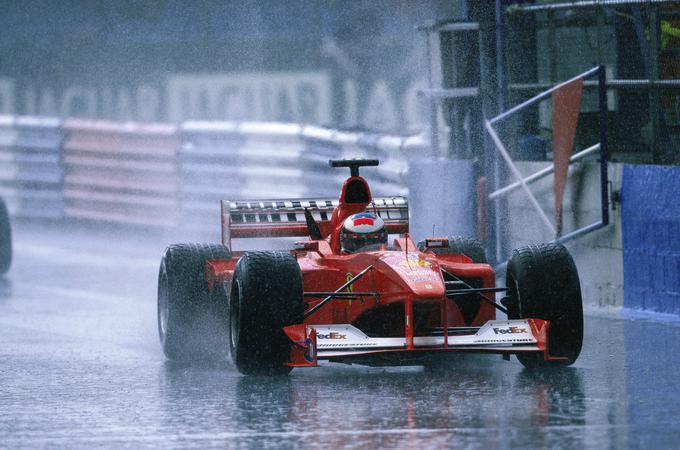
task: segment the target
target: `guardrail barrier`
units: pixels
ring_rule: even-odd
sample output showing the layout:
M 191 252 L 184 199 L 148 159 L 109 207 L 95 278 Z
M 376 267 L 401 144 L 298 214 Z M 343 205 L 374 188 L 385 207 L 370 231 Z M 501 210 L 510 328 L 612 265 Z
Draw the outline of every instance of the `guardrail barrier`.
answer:
M 341 171 L 332 171 L 327 164 L 329 159 L 369 156 L 380 159 L 381 165 L 370 173 L 371 188 L 374 195 L 404 195 L 406 191 L 407 154 L 427 145 L 422 138 L 387 137 L 362 133 L 352 133 L 318 127 L 279 123 L 186 122 L 180 128 L 182 140 L 179 162 L 182 184 L 180 196 L 183 225 L 193 229 L 213 229 L 219 218 L 219 201 L 224 199 L 263 198 L 300 198 L 338 195 L 339 189 L 347 174 Z
M 63 134 L 60 120 L 52 118 L 2 116 L 0 120 L 0 159 L 2 166 L 0 173 L 0 194 L 6 199 L 11 215 L 18 217 L 24 217 L 57 219 L 63 217 L 64 206 L 62 193 L 63 177 L 63 169 L 61 163 L 61 149 Z
M 67 134 L 63 148 L 65 214 L 67 218 L 85 219 L 164 227 L 177 225 L 177 214 L 178 206 L 177 195 L 179 186 L 176 160 L 179 144 L 175 126 L 164 124 L 124 124 L 108 122 L 87 121 L 71 119 L 63 123 Z
M 48 118 L 0 116 L 0 194 L 6 199 L 12 216 L 119 223 L 165 228 L 182 227 L 201 230 L 215 230 L 219 223 L 219 204 L 222 199 L 327 196 L 337 195 L 346 173 L 328 168 L 328 159 L 371 156 L 380 159 L 381 165 L 369 174 L 373 195 L 406 195 L 406 176 L 408 156 L 428 146 L 422 136 L 394 137 L 282 123 L 186 122 L 179 125 L 126 123 L 73 119 L 61 120 Z

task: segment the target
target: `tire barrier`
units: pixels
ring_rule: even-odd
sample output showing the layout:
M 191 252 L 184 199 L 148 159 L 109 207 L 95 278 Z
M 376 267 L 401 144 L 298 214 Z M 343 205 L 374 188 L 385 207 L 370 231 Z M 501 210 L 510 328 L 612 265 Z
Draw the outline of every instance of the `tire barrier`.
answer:
M 216 231 L 219 227 L 219 200 L 247 198 L 301 198 L 335 196 L 347 175 L 346 171 L 330 169 L 328 159 L 380 158 L 380 167 L 367 169 L 364 175 L 369 179 L 374 196 L 398 196 L 407 194 L 406 175 L 410 154 L 421 155 L 429 143 L 421 136 L 395 137 L 282 123 L 186 122 L 180 125 L 123 123 L 74 119 L 61 120 L 46 118 L 0 116 L 0 195 L 5 198 L 13 216 L 105 222 L 168 228 L 180 227 L 188 229 Z
M 66 137 L 63 148 L 65 214 L 67 218 L 82 219 L 159 227 L 171 227 L 177 225 L 178 209 L 178 176 L 176 158 L 180 144 L 175 126 L 164 124 L 126 124 L 71 119 L 64 122 Z
M 60 120 L 52 118 L 3 116 L 0 120 L 0 158 L 2 165 L 0 172 L 0 193 L 5 199 L 11 214 L 16 217 L 55 219 L 62 218 L 64 210 L 63 197 L 63 170 L 61 162 L 61 151 L 63 132 Z

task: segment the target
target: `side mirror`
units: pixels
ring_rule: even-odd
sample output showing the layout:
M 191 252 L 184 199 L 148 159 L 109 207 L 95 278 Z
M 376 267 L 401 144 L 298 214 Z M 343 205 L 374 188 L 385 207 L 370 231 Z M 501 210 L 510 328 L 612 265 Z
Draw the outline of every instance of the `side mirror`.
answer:
M 449 242 L 448 238 L 426 238 L 425 241 L 425 247 L 428 248 L 448 248 L 449 246 Z
M 319 250 L 319 242 L 317 241 L 297 241 L 294 245 L 294 250 L 297 251 L 314 251 L 318 252 Z

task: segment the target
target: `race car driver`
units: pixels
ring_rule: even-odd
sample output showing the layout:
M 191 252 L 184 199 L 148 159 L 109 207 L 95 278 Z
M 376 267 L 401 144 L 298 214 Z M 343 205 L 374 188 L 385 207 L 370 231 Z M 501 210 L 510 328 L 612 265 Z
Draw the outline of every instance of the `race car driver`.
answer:
M 350 216 L 344 222 L 340 234 L 340 239 L 341 249 L 343 253 L 354 253 L 360 251 L 380 250 L 385 249 L 388 237 L 387 231 L 383 220 L 375 214 L 368 212 L 361 212 Z

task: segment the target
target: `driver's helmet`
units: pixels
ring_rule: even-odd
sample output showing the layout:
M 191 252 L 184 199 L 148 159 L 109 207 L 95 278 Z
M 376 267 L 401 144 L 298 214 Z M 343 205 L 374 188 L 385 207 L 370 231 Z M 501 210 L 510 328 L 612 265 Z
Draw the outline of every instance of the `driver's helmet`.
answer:
M 384 222 L 378 215 L 368 212 L 361 212 L 348 217 L 343 224 L 340 235 L 341 251 L 348 253 L 354 253 L 360 250 L 373 250 L 380 249 L 383 245 L 387 243 L 388 236 Z

